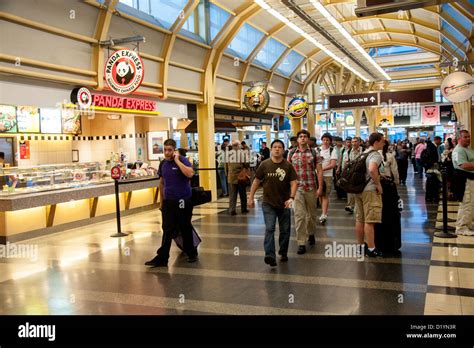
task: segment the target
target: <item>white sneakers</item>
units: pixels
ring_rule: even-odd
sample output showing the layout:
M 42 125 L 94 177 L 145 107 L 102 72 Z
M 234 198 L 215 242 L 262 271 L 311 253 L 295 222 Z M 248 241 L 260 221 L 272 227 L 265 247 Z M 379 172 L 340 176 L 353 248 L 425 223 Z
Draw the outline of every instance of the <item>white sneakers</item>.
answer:
M 474 231 L 472 230 L 464 229 L 466 230 L 457 230 L 456 233 L 458 235 L 470 236 L 474 236 Z
M 326 223 L 327 219 L 327 215 L 324 215 L 322 214 L 319 219 L 320 224 L 322 224 L 322 225 Z

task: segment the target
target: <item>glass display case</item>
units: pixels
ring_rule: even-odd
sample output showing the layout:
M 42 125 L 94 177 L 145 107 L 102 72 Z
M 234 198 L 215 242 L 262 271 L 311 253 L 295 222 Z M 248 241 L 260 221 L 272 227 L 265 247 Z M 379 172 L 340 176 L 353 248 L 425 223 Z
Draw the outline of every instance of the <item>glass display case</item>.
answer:
M 43 165 L 32 167 L 20 167 L 0 168 L 0 183 L 1 187 L 0 196 L 57 190 L 61 189 L 72 188 L 108 183 L 113 181 L 110 176 L 110 170 L 105 170 L 105 166 L 96 161 L 89 163 L 60 164 L 50 165 Z

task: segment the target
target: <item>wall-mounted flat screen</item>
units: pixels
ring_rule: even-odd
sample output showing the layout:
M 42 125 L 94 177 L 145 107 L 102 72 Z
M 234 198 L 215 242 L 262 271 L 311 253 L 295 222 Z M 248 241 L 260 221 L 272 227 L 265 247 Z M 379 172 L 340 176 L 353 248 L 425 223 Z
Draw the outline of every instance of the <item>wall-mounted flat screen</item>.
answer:
M 40 123 L 39 110 L 37 107 L 27 106 L 17 106 L 17 111 L 18 133 L 40 133 Z
M 40 121 L 41 133 L 48 134 L 59 134 L 62 132 L 61 115 L 61 110 L 58 108 L 40 108 Z

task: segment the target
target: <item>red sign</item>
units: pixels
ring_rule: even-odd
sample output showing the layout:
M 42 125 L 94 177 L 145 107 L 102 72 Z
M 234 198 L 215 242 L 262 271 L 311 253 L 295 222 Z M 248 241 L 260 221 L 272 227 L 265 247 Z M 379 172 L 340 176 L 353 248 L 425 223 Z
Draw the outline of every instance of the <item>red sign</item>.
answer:
M 105 65 L 105 79 L 109 87 L 116 93 L 124 95 L 129 94 L 136 90 L 142 83 L 144 76 L 144 67 L 143 62 L 139 55 L 134 51 L 125 49 L 114 52 L 108 59 Z
M 156 111 L 156 102 L 148 100 L 133 98 L 113 96 L 97 94 L 92 95 L 92 104 L 95 106 L 126 109 L 133 110 Z
M 112 179 L 116 180 L 120 179 L 121 175 L 121 168 L 119 166 L 115 166 L 111 168 L 111 175 Z
M 20 141 L 19 148 L 20 146 L 20 159 L 30 159 L 30 142 L 28 141 Z

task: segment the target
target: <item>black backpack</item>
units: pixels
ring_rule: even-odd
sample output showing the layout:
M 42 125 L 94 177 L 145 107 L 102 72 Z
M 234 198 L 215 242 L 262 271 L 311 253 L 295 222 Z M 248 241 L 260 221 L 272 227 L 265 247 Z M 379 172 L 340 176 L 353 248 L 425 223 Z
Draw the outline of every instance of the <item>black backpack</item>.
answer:
M 366 161 L 368 156 L 377 150 L 371 150 L 371 151 L 362 153 L 358 157 L 353 160 L 348 162 L 344 168 L 339 178 L 336 183 L 336 185 L 346 192 L 349 193 L 361 193 L 364 189 L 370 180 L 366 179 L 367 168 Z

